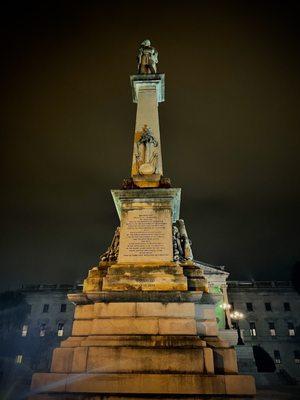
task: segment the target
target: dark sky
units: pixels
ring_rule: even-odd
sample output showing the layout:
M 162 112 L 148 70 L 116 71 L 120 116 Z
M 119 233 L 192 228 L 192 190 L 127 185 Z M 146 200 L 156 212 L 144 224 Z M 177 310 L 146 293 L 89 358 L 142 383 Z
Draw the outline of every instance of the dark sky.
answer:
M 288 279 L 291 266 L 300 256 L 300 190 L 299 186 L 300 104 L 300 2 L 276 1 L 236 1 L 219 2 L 207 1 L 116 2 L 68 1 L 12 2 L 1 14 L 1 160 L 2 164 L 1 203 L 1 287 L 8 288 L 20 283 L 54 282 L 67 283 L 82 279 L 108 245 L 118 221 L 110 193 L 110 188 L 119 188 L 123 178 L 130 176 L 135 109 L 131 99 L 129 75 L 136 72 L 136 50 L 142 40 L 149 37 L 159 52 L 159 71 L 166 73 L 166 102 L 160 106 L 161 134 L 165 175 L 171 178 L 174 187 L 183 187 L 181 215 L 185 219 L 196 259 L 217 265 L 225 265 L 231 274 L 231 279 Z

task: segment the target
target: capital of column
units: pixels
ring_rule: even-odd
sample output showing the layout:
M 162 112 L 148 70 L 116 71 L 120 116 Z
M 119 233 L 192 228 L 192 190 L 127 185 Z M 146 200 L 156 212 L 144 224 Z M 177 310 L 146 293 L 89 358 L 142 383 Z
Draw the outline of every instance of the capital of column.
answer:
M 156 87 L 157 99 L 158 104 L 165 101 L 165 74 L 146 74 L 144 75 L 140 74 L 138 75 L 131 75 L 130 78 L 132 90 L 132 94 L 133 102 L 136 103 L 138 102 L 138 93 L 140 89 L 144 89 L 154 87 Z

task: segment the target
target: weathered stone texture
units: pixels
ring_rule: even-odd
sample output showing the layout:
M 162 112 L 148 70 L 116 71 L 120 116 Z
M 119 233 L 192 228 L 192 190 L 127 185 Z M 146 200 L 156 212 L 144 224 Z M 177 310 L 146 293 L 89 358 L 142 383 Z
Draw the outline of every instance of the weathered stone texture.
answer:
M 51 372 L 62 373 L 67 373 L 72 371 L 72 367 L 74 350 L 73 348 L 55 348 L 53 352 L 51 368 Z
M 46 374 L 40 373 L 35 375 L 33 384 L 36 387 L 43 385 L 48 387 L 50 392 L 58 391 L 62 393 L 66 392 L 71 393 L 90 393 L 131 394 L 137 393 L 144 394 L 177 395 L 251 395 L 255 395 L 255 387 L 254 378 L 250 376 L 234 375 L 212 375 L 186 374 L 144 374 L 134 373 L 112 374 L 106 373 L 74 374 L 67 375 L 61 374 Z M 70 393 L 70 399 L 72 399 L 72 395 Z
M 140 349 L 121 347 L 116 348 L 112 347 L 90 347 L 88 356 L 87 371 L 95 373 L 98 372 L 105 373 L 114 372 L 118 373 L 135 372 L 179 372 L 202 373 L 204 369 L 204 361 L 202 349 L 166 349 L 140 348 Z

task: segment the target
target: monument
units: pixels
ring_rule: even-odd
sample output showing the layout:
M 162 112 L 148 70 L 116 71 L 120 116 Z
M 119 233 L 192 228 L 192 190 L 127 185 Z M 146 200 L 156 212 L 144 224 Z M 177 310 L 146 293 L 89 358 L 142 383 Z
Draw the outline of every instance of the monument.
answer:
M 172 187 L 169 179 L 163 177 L 158 105 L 164 101 L 165 75 L 157 73 L 158 53 L 148 40 L 144 40 L 138 51 L 138 74 L 131 76 L 132 97 L 137 106 L 131 175 L 131 179 L 125 179 L 121 190 L 112 190 L 112 195 L 120 221 L 109 248 L 100 257 L 99 264 L 90 270 L 84 282 L 83 292 L 69 295 L 69 300 L 76 304 L 72 333 L 53 353 L 50 373 L 34 373 L 32 380 L 30 400 L 67 399 L 85 400 L 162 398 L 199 399 L 210 397 L 251 396 L 255 394 L 255 385 L 252 376 L 239 376 L 235 351 L 229 344 L 219 338 L 215 312 L 215 305 L 221 295 L 209 293 L 206 279 L 201 268 L 194 263 L 190 240 L 185 225 L 179 214 L 181 190 Z

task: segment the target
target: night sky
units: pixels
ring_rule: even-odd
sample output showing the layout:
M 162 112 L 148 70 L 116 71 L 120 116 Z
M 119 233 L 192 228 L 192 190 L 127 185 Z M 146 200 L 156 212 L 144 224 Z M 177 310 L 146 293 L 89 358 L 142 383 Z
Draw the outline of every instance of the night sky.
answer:
M 209 0 L 195 3 L 187 1 L 134 2 L 50 1 L 14 3 L 1 12 L 1 224 L 1 287 L 6 289 L 22 283 L 71 283 L 82 280 L 90 267 L 98 262 L 98 255 L 107 249 L 118 221 L 110 193 L 110 188 L 119 188 L 123 179 L 130 175 L 136 104 L 132 104 L 129 75 L 136 73 L 136 52 L 140 42 L 148 37 L 159 52 L 159 71 L 166 73 L 166 102 L 160 106 L 161 136 L 165 177 L 171 177 L 173 186 L 182 188 L 181 214 L 192 240 L 195 258 L 215 265 L 225 265 L 232 279 L 289 279 L 291 266 L 300 258 L 300 149 L 300 2 L 276 1 L 236 1 L 218 2 Z

